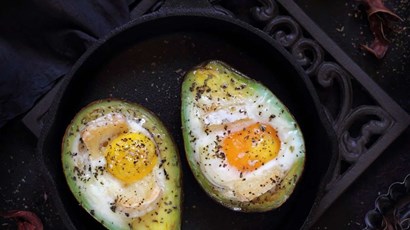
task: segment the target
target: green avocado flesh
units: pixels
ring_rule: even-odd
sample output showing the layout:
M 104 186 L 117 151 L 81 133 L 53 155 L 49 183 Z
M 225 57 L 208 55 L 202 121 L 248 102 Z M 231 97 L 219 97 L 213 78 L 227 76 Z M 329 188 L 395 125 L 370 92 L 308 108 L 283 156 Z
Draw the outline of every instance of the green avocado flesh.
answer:
M 108 99 L 93 102 L 77 113 L 66 130 L 62 143 L 62 163 L 67 182 L 71 191 L 81 206 L 98 221 L 108 229 L 180 229 L 181 219 L 181 201 L 182 197 L 181 184 L 181 174 L 178 151 L 172 138 L 160 120 L 151 112 L 140 105 L 119 100 Z M 156 157 L 156 165 L 150 174 L 152 179 L 136 179 L 140 187 L 133 188 L 133 183 L 117 179 L 108 169 L 108 163 L 100 163 L 105 161 L 104 154 L 104 148 L 108 148 L 115 138 L 127 132 L 119 128 L 121 122 L 131 124 L 127 127 L 135 127 L 138 132 L 145 133 L 155 145 L 153 152 Z M 97 132 L 102 133 L 100 139 L 88 135 L 89 143 L 84 140 L 86 131 L 92 133 L 91 124 L 102 117 L 106 117 L 113 114 L 123 120 L 108 126 L 100 122 L 98 125 L 106 129 L 96 128 Z M 112 192 L 123 189 L 129 192 L 125 195 Z M 150 186 L 148 192 L 144 192 L 141 186 L 146 184 Z M 145 196 L 153 199 L 151 203 L 146 203 Z M 138 192 L 145 193 L 144 198 L 138 198 Z M 134 214 L 134 206 L 138 207 L 139 214 Z M 130 132 L 134 132 L 134 128 L 129 128 Z M 141 203 L 132 203 L 133 199 Z M 152 195 L 154 190 L 159 195 Z M 141 159 L 134 160 L 134 164 L 139 164 L 135 162 Z M 92 141 L 97 142 L 94 147 Z
M 298 124 L 283 103 L 262 84 L 240 73 L 221 61 L 211 61 L 193 69 L 187 73 L 182 85 L 182 107 L 181 115 L 184 144 L 187 160 L 194 175 L 200 185 L 208 195 L 222 205 L 235 211 L 250 212 L 262 212 L 271 210 L 279 207 L 290 197 L 303 172 L 305 160 L 305 147 L 303 137 Z M 281 143 L 279 153 L 274 159 L 263 163 L 253 171 L 245 171 L 237 166 L 230 165 L 227 158 L 227 152 L 232 151 L 223 146 L 224 141 L 234 130 L 239 125 L 252 123 L 270 125 L 276 130 Z M 245 152 L 237 158 L 240 158 L 249 152 Z M 229 127 L 234 127 L 231 131 Z

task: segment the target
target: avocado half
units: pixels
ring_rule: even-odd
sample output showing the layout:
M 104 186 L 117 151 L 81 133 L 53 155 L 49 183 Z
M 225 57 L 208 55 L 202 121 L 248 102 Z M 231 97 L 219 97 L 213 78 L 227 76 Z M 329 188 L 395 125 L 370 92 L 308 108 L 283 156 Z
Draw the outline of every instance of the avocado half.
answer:
M 205 162 L 201 162 L 198 151 L 196 151 L 194 142 L 201 142 L 201 137 L 192 137 L 191 133 L 193 129 L 199 129 L 198 124 L 194 124 L 191 120 L 194 106 L 199 106 L 201 95 L 205 95 L 212 100 L 212 92 L 216 92 L 217 94 L 231 82 L 235 82 L 235 88 L 228 92 L 228 96 L 235 94 L 239 97 L 245 97 L 263 92 L 268 96 L 268 101 L 276 106 L 278 111 L 281 111 L 279 115 L 294 125 L 297 132 L 301 132 L 294 118 L 284 104 L 263 85 L 255 80 L 249 78 L 221 61 L 210 61 L 194 68 L 186 74 L 185 78 L 182 85 L 182 93 L 181 97 L 182 103 L 181 115 L 184 144 L 187 159 L 190 167 L 197 181 L 207 194 L 216 201 L 227 208 L 237 211 L 248 212 L 263 212 L 278 208 L 290 197 L 303 172 L 305 160 L 305 151 L 303 143 L 303 151 L 300 151 L 298 157 L 275 188 L 252 200 L 248 201 L 241 201 L 233 200 L 225 196 L 221 193 L 221 189 L 210 181 L 204 173 L 201 166 Z M 206 81 L 216 76 L 220 79 L 211 83 Z
M 91 215 L 108 229 L 180 229 L 181 221 L 181 201 L 182 197 L 181 184 L 181 174 L 179 158 L 177 148 L 172 138 L 158 117 L 148 110 L 140 105 L 119 100 L 113 99 L 106 99 L 93 102 L 85 107 L 77 113 L 66 130 L 62 143 L 62 162 L 63 168 L 69 188 L 81 206 Z M 115 207 L 110 206 L 110 210 L 105 210 L 95 205 L 94 203 L 100 203 L 105 201 L 100 200 L 93 202 L 94 198 L 86 193 L 90 189 L 86 180 L 91 180 L 84 177 L 87 174 L 88 166 L 79 165 L 72 159 L 80 154 L 72 151 L 74 145 L 78 145 L 79 141 L 79 134 L 84 128 L 87 123 L 109 113 L 115 113 L 122 114 L 128 118 L 137 120 L 140 119 L 144 121 L 142 126 L 150 133 L 151 133 L 159 151 L 161 162 L 160 168 L 163 169 L 166 177 L 165 184 L 162 196 L 158 202 L 158 207 L 142 216 L 133 218 L 119 218 L 115 211 Z

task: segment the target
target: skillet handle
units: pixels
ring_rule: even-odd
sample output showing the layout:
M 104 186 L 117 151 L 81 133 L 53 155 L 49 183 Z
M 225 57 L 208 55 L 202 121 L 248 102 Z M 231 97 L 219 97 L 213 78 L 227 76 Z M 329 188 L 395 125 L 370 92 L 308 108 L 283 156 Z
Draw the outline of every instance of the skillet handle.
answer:
M 217 13 L 214 8 L 210 2 L 210 0 L 165 0 L 164 4 L 163 5 L 159 10 L 161 12 L 176 13 L 174 12 L 183 13 L 197 12 L 210 13 Z

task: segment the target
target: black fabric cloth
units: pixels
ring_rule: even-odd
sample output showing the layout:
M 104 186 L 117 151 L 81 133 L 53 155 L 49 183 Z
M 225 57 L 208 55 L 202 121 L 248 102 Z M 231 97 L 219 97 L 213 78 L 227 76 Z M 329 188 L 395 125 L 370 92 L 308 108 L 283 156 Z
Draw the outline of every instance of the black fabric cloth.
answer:
M 130 20 L 127 0 L 38 0 L 6 0 L 1 2 L 0 11 L 0 127 L 4 125 L 7 121 L 29 110 L 37 100 L 49 90 L 59 78 L 68 72 L 70 68 L 86 49 L 92 45 L 97 39 L 102 37 L 110 31 Z

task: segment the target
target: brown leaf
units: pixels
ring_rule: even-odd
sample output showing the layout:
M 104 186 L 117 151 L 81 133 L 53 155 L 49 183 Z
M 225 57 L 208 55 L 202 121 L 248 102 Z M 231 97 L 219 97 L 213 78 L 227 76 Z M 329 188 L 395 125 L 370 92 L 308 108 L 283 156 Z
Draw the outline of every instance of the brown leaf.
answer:
M 373 55 L 379 59 L 382 59 L 387 51 L 388 49 L 389 44 L 379 40 L 376 37 L 369 46 L 367 45 L 362 45 L 362 48 L 367 51 L 373 54 Z
M 18 230 L 43 230 L 43 225 L 41 221 L 35 213 L 29 211 L 25 211 L 13 210 L 12 211 L 0 212 L 0 216 L 4 217 L 5 218 L 11 218 L 16 220 L 17 224 Z
M 375 55 L 379 59 L 383 58 L 387 51 L 389 46 L 389 41 L 387 38 L 386 33 L 391 33 L 389 32 L 394 31 L 393 27 L 393 23 L 400 21 L 404 21 L 400 17 L 387 8 L 383 3 L 382 0 L 359 0 L 366 8 L 370 29 L 373 33 L 374 39 L 370 45 L 361 45 L 365 50 Z
M 361 0 L 361 1 L 365 6 L 367 9 L 367 13 L 369 17 L 374 14 L 378 14 L 377 13 L 381 14 L 385 14 L 385 16 L 390 16 L 391 18 L 391 20 L 398 20 L 402 21 L 402 19 L 397 15 L 390 10 L 383 4 L 382 0 Z

